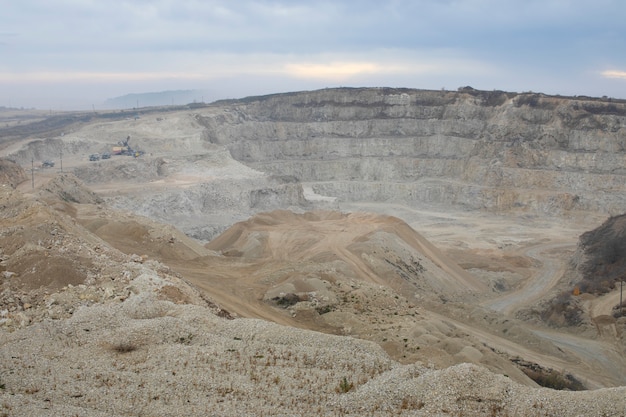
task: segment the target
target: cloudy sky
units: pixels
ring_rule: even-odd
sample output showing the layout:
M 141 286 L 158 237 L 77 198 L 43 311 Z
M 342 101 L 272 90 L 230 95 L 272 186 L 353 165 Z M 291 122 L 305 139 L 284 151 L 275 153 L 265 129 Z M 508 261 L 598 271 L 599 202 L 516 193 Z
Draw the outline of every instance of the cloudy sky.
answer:
M 340 86 L 381 86 L 455 90 L 463 85 L 485 90 L 532 91 L 551 94 L 603 96 L 626 98 L 626 0 L 213 0 L 0 0 L 0 106 L 70 109 L 98 107 L 108 98 L 134 93 L 195 89 L 207 91 L 203 101 Z

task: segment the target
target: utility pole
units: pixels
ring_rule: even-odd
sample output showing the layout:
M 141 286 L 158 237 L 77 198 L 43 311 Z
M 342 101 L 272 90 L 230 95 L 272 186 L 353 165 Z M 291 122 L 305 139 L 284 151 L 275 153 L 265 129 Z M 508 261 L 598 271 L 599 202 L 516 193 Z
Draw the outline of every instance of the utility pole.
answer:
M 623 280 L 620 280 L 620 317 L 623 316 L 623 307 L 622 300 L 623 284 Z
M 63 164 L 62 162 L 63 152 L 61 147 L 60 154 L 60 172 L 63 173 Z
M 34 189 L 34 159 L 35 158 L 31 157 L 31 181 L 32 189 Z

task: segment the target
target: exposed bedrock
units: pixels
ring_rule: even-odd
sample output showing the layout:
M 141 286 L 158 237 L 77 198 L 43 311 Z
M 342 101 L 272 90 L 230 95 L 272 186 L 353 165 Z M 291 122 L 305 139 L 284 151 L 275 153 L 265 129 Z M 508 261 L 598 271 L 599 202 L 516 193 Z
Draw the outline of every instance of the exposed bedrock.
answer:
M 508 210 L 512 209 L 557 215 L 573 210 L 588 210 L 611 214 L 622 213 L 626 204 L 626 103 L 622 100 L 558 97 L 529 93 L 484 92 L 466 88 L 457 92 L 398 89 L 355 89 L 341 88 L 249 98 L 220 104 L 224 111 L 200 112 L 195 119 L 205 127 L 204 138 L 210 142 L 227 146 L 234 158 L 256 169 L 281 176 L 292 176 L 310 185 L 315 192 L 345 201 L 394 201 L 412 204 L 422 202 L 452 204 L 474 209 Z

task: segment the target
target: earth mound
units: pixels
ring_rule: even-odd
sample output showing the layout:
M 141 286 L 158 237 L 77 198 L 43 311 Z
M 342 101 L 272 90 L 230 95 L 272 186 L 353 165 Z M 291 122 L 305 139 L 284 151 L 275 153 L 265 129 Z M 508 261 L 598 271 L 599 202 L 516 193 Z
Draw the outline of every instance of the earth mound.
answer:
M 106 306 L 96 305 L 79 308 L 72 317 L 64 320 L 49 320 L 5 335 L 0 350 L 1 392 L 0 412 L 13 416 L 54 415 L 106 416 L 151 415 L 174 416 L 311 415 L 425 416 L 442 415 L 504 416 L 550 416 L 563 415 L 618 416 L 625 405 L 623 388 L 606 389 L 590 392 L 567 392 L 521 386 L 506 376 L 494 374 L 476 365 L 462 364 L 443 369 L 436 369 L 419 363 L 403 365 L 392 360 L 376 344 L 358 339 L 321 334 L 251 319 L 225 320 L 196 305 L 175 303 L 157 299 L 154 290 L 155 277 L 140 275 L 129 282 L 138 290 L 122 302 Z
M 70 173 L 62 173 L 52 179 L 39 190 L 39 195 L 43 198 L 55 197 L 63 201 L 84 204 L 95 204 L 102 203 L 104 200 L 94 192 L 86 187 L 76 176 Z
M 118 303 L 129 296 L 129 279 L 140 269 L 145 269 L 146 259 L 134 254 L 124 254 L 86 229 L 75 220 L 81 205 L 74 201 L 99 201 L 96 195 L 84 188 L 71 176 L 61 175 L 35 193 L 46 198 L 29 197 L 20 192 L 6 187 L 0 187 L 0 329 L 13 329 L 23 327 L 47 319 L 60 319 L 70 317 L 77 308 L 84 305 Z M 180 285 L 176 291 L 164 291 L 162 295 L 201 301 L 198 295 L 190 296 L 188 286 Z M 164 276 L 168 273 L 168 269 L 152 260 L 152 269 Z M 88 205 L 98 211 L 98 206 Z M 173 275 L 170 280 L 177 281 Z M 120 213 L 116 218 L 124 217 Z
M 0 184 L 7 184 L 13 188 L 14 188 L 19 184 L 27 180 L 26 174 L 23 168 L 18 164 L 8 159 L 0 158 Z
M 282 210 L 258 214 L 247 221 L 237 223 L 205 246 L 210 249 L 231 257 L 238 257 L 264 265 L 279 262 L 289 262 L 294 270 L 300 270 L 295 265 L 307 265 L 309 278 L 337 280 L 340 275 L 344 279 L 391 287 L 413 300 L 415 292 L 432 297 L 444 295 L 454 298 L 455 294 L 480 291 L 485 289 L 484 285 L 462 269 L 403 221 L 395 217 L 369 213 L 342 213 L 334 211 L 317 211 L 300 214 Z M 302 281 L 302 273 L 294 272 L 278 277 L 274 275 L 270 292 L 275 295 L 295 286 L 293 281 Z M 334 274 L 328 272 L 331 264 L 342 273 Z M 317 265 L 318 273 L 314 273 L 311 265 Z
M 0 188 L 0 231 L 0 270 L 3 278 L 0 285 L 1 324 L 10 328 L 49 318 L 69 317 L 74 308 L 87 300 L 105 300 L 105 288 L 101 286 L 103 282 L 111 282 L 111 287 L 117 287 L 121 284 L 113 282 L 120 272 L 120 263 L 123 259 L 123 255 L 88 233 L 63 212 L 52 208 L 61 201 L 49 205 L 46 201 L 29 198 L 18 191 Z

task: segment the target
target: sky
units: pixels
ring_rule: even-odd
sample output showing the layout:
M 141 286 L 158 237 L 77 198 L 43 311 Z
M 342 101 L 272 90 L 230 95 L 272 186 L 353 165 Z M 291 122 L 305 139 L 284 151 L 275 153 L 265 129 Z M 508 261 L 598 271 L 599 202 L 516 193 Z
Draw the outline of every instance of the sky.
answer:
M 477 89 L 569 95 L 605 96 L 626 99 L 626 0 L 229 0 L 0 0 L 0 106 L 67 110 L 103 107 L 105 100 L 126 94 L 195 89 L 205 91 L 199 101 L 335 87 L 396 87 L 455 90 L 466 85 Z

